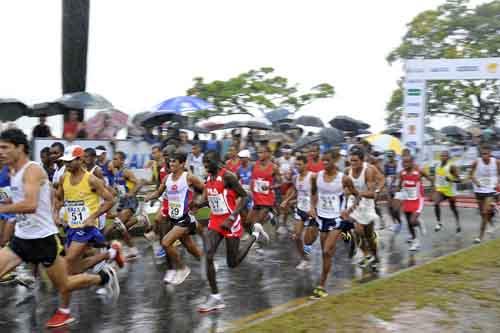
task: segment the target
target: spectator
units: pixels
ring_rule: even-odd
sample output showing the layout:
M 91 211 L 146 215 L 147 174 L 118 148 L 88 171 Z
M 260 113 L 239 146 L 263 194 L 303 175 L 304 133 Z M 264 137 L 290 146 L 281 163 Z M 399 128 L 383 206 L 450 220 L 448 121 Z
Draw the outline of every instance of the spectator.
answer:
M 54 165 L 51 161 L 50 156 L 50 148 L 48 147 L 44 147 L 40 152 L 40 159 L 42 163 L 43 168 L 44 168 L 50 180 L 51 178 L 52 180 L 55 170 Z
M 188 142 L 188 136 L 187 132 L 181 131 L 179 134 L 180 142 L 179 146 L 177 150 L 178 152 L 182 152 L 186 154 L 187 154 L 191 153 L 192 149 L 192 145 Z
M 195 143 L 192 147 L 192 152 L 188 155 L 187 160 L 187 166 L 188 168 L 193 174 L 201 179 L 204 179 L 206 174 L 204 167 L 203 161 L 203 157 L 204 155 L 201 151 L 201 147 L 200 143 Z
M 219 152 L 220 150 L 220 145 L 218 141 L 217 142 L 217 137 L 215 133 L 213 133 L 212 132 L 211 137 L 206 143 L 205 150 L 205 152 L 211 151 L 215 151 Z
M 46 124 L 46 117 L 47 116 L 43 115 L 39 117 L 39 124 L 35 126 L 32 133 L 32 137 L 35 138 L 43 138 L 52 137 L 51 131 L 49 126 L 47 125 Z
M 79 137 L 83 134 L 82 131 L 84 131 L 82 123 L 79 120 L 79 116 L 78 111 L 74 110 L 70 110 L 69 114 L 68 119 L 64 124 L 63 134 L 63 138 L 67 140 L 72 141 Z
M 220 155 L 224 157 L 227 155 L 229 150 L 232 145 L 233 142 L 229 134 L 227 133 L 226 133 L 223 138 L 221 144 L 221 150 Z M 237 148 L 237 151 L 239 151 L 239 148 Z

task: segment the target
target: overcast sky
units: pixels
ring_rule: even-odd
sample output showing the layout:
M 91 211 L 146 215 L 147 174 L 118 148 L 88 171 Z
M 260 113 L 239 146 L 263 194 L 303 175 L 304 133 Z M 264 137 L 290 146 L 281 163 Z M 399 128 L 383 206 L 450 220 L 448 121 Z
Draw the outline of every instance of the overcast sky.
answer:
M 185 94 L 195 76 L 203 76 L 208 80 L 225 79 L 251 69 L 267 66 L 274 67 L 278 73 L 306 89 L 322 82 L 332 83 L 337 91 L 333 99 L 317 102 L 304 109 L 302 113 L 320 115 L 326 122 L 337 115 L 348 115 L 368 121 L 376 131 L 384 128 L 385 106 L 402 72 L 401 64 L 389 66 L 385 59 L 388 53 L 397 46 L 406 30 L 406 24 L 421 11 L 434 8 L 445 1 L 437 0 L 331 1 L 307 0 L 284 1 L 258 0 L 249 1 L 219 0 L 147 1 L 103 0 L 91 2 L 87 90 L 105 96 L 118 108 L 131 114 L 142 111 L 168 98 Z M 28 104 L 53 100 L 61 95 L 61 0 L 5 0 L 0 2 L 0 20 L 2 48 L 0 55 L 0 98 L 18 98 Z M 60 134 L 61 120 L 56 116 L 49 120 L 56 134 Z M 36 123 L 32 120 L 21 119 L 18 124 L 29 129 Z

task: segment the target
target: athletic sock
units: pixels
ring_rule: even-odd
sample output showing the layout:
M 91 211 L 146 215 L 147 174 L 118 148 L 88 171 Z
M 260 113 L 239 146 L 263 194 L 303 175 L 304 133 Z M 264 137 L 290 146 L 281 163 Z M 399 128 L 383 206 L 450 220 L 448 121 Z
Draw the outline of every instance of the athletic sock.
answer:
M 70 314 L 70 309 L 68 308 L 59 308 L 58 311 L 64 314 Z

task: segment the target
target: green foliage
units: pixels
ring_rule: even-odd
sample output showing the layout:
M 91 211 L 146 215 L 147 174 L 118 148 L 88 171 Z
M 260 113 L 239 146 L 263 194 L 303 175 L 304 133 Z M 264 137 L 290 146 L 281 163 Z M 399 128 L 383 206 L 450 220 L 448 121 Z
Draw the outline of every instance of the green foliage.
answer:
M 257 70 L 251 70 L 231 78 L 226 81 L 222 81 L 218 80 L 206 83 L 202 77 L 198 77 L 194 78 L 194 86 L 187 91 L 187 95 L 194 95 L 203 99 L 211 103 L 215 106 L 215 110 L 206 110 L 195 113 L 194 116 L 198 118 L 206 118 L 218 115 L 234 115 L 239 114 L 254 115 L 255 110 L 273 110 L 279 108 L 285 108 L 292 113 L 313 102 L 319 99 L 334 97 L 334 89 L 332 85 L 326 83 L 322 83 L 312 88 L 307 92 L 299 92 L 298 85 L 291 85 L 286 77 L 274 75 L 274 69 L 270 67 L 264 67 Z
M 418 58 L 432 59 L 439 58 L 463 58 L 500 57 L 500 1 L 496 0 L 471 8 L 469 0 L 449 0 L 444 4 L 436 9 L 423 12 L 416 16 L 408 25 L 408 30 L 403 39 L 401 44 L 388 55 L 387 60 L 392 63 L 398 60 Z M 500 112 L 500 82 L 492 80 L 460 80 L 456 81 L 428 81 L 428 96 L 427 111 L 429 115 L 450 115 L 467 120 L 485 127 L 493 126 Z M 393 94 L 387 108 L 388 115 L 386 120 L 396 123 L 400 120 L 403 101 L 396 98 L 403 92 L 393 92 Z M 396 101 L 401 104 L 395 106 Z

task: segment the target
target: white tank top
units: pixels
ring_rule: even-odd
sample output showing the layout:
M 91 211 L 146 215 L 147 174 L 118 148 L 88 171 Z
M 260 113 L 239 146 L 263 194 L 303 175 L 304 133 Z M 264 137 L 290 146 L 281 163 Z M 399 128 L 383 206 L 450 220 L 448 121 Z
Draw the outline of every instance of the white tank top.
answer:
M 358 178 L 353 177 L 353 169 L 351 168 L 349 172 L 349 176 L 351 179 L 356 190 L 359 191 L 366 191 L 367 189 L 366 181 L 366 177 L 365 175 L 367 167 L 367 163 L 363 161 L 363 167 L 361 172 Z
M 311 198 L 311 178 L 312 172 L 307 172 L 304 178 L 300 181 L 300 175 L 297 175 L 295 179 L 295 186 L 297 193 L 297 208 L 302 211 L 309 212 L 310 208 Z
M 477 161 L 477 164 L 474 176 L 480 184 L 480 186 L 476 186 L 474 183 L 474 191 L 477 193 L 492 193 L 496 192 L 496 186 L 498 182 L 498 173 L 497 162 L 495 158 L 491 157 L 489 163 L 485 164 L 483 160 L 480 157 Z
M 321 170 L 317 175 L 316 183 L 318 196 L 317 211 L 318 216 L 321 217 L 330 219 L 339 217 L 342 205 L 343 199 L 343 185 L 342 183 L 343 173 L 339 172 L 337 174 L 333 181 L 329 182 L 325 182 L 324 177 L 325 171 Z
M 173 179 L 173 174 L 168 174 L 166 181 L 166 194 L 165 199 L 168 200 L 168 216 L 174 219 L 179 219 L 189 212 L 188 211 L 189 191 L 190 191 L 187 179 L 187 172 L 183 172 L 181 176 L 175 182 Z
M 38 239 L 47 237 L 58 233 L 58 230 L 53 220 L 52 216 L 51 187 L 48 178 L 46 178 L 42 185 L 41 183 L 36 212 L 32 214 L 16 214 L 15 236 L 22 239 Z M 13 203 L 18 203 L 24 200 L 25 195 L 24 190 L 24 185 L 23 180 L 24 174 L 28 166 L 34 164 L 41 168 L 38 163 L 29 160 L 11 179 L 11 186 Z

